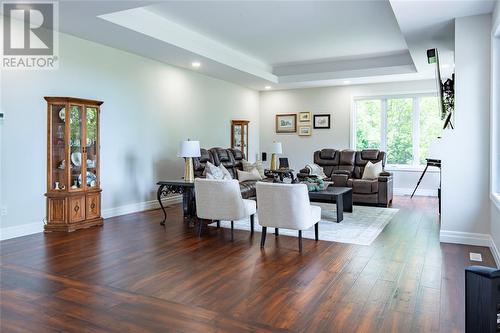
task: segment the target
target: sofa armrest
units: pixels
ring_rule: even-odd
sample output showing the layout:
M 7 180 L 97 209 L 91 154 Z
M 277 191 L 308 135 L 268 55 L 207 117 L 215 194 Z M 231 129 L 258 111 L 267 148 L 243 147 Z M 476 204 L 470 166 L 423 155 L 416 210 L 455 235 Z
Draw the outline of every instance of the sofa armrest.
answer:
M 305 174 L 309 175 L 310 171 L 308 168 L 304 168 L 300 170 L 299 171 L 300 174 Z
M 347 186 L 347 182 L 349 178 L 347 174 L 337 174 L 333 173 L 331 177 L 331 181 L 333 181 L 334 185 L 334 186 L 341 187 L 345 187 Z
M 378 179 L 379 182 L 388 182 L 391 178 L 392 180 L 393 174 L 389 172 L 384 171 L 380 173 Z
M 303 173 L 299 172 L 298 174 L 297 172 L 297 178 L 301 180 L 303 180 L 307 178 L 315 179 L 318 177 L 315 175 L 311 175 L 307 173 Z

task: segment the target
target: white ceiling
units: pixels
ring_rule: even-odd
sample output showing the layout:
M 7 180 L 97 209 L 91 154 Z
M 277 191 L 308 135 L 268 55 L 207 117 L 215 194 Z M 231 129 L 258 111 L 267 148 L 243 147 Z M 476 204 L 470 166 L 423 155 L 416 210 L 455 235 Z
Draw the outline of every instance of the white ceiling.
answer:
M 171 1 L 147 7 L 147 9 L 169 20 L 224 44 L 272 66 L 285 63 L 321 60 L 333 58 L 380 54 L 406 50 L 406 45 L 388 1 L 276 1 L 272 2 L 252 1 Z
M 381 0 L 377 1 L 121 1 L 60 1 L 60 31 L 190 70 L 192 61 L 200 61 L 202 65 L 198 72 L 259 90 L 268 85 L 278 89 L 364 83 L 396 81 L 431 78 L 434 74 L 430 65 L 426 65 L 425 48 L 438 47 L 444 62 L 453 62 L 453 18 L 491 12 L 495 1 L 392 1 Z

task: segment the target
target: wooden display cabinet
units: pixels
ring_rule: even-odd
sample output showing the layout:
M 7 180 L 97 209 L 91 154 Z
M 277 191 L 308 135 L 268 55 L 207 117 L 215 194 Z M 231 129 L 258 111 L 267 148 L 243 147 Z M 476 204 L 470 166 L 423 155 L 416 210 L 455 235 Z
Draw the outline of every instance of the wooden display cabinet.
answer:
M 104 224 L 101 215 L 100 162 L 100 143 L 99 136 L 100 114 L 100 107 L 103 102 L 99 101 L 66 97 L 44 97 L 47 102 L 47 121 L 48 125 L 47 140 L 47 209 L 47 221 L 45 225 L 45 232 L 62 231 L 69 232 L 79 229 Z
M 235 148 L 240 150 L 245 154 L 245 158 L 248 159 L 248 127 L 249 121 L 245 120 L 231 120 L 231 148 Z

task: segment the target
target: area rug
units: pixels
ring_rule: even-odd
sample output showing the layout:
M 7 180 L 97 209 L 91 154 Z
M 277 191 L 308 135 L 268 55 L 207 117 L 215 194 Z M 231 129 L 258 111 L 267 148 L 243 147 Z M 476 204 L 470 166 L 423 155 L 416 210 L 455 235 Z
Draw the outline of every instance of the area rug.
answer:
M 313 203 L 322 208 L 322 217 L 319 227 L 319 239 L 326 241 L 345 243 L 360 245 L 370 245 L 378 236 L 399 210 L 398 209 L 362 206 L 353 206 L 353 213 L 348 213 L 344 212 L 344 218 L 340 223 L 336 223 L 336 210 L 334 204 Z M 239 220 L 234 222 L 234 228 L 242 230 L 250 230 L 250 224 L 249 219 Z M 303 238 L 315 239 L 314 226 L 309 229 L 302 232 Z M 280 229 L 280 234 L 297 237 L 297 231 L 294 230 Z M 258 223 L 258 216 L 256 216 L 255 223 L 255 231 L 261 232 L 261 227 Z M 230 221 L 221 221 L 221 227 L 230 228 Z M 268 233 L 274 233 L 274 228 L 268 228 Z

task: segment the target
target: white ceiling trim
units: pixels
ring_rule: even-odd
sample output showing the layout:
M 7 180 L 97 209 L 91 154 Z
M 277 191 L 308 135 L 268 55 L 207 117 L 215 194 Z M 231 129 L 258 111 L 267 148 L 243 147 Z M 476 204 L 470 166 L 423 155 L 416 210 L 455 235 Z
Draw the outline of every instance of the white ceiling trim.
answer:
M 272 69 L 270 66 L 198 33 L 185 28 L 168 20 L 161 16 L 143 8 L 136 8 L 97 16 L 99 18 L 172 45 L 214 61 L 263 79 L 275 83 L 279 82 L 277 76 L 271 73 Z

